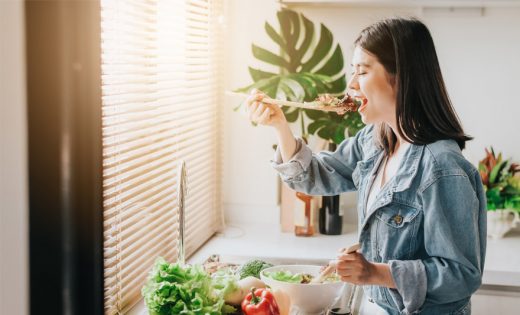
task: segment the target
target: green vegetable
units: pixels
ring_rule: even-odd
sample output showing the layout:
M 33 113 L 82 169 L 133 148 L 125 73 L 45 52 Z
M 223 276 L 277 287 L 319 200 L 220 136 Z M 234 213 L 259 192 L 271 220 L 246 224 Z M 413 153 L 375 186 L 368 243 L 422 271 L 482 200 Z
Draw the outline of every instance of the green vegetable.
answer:
M 237 275 L 229 270 L 218 270 L 212 275 L 212 279 L 213 287 L 219 291 L 219 295 L 223 296 L 226 303 L 236 304 L 240 304 L 241 300 L 237 302 L 236 300 L 232 298 L 234 296 L 240 293 L 241 289 L 239 286 L 239 280 Z
M 289 271 L 288 271 L 280 270 L 282 271 L 266 272 L 264 273 L 266 276 L 275 280 L 286 282 L 295 283 L 302 283 L 303 279 L 303 275 L 301 273 L 293 274 Z
M 242 265 L 238 272 L 240 279 L 243 279 L 249 276 L 254 276 L 252 277 L 260 278 L 260 273 L 262 270 L 273 266 L 273 265 L 264 261 L 258 259 L 254 259 L 249 261 Z
M 150 273 L 146 284 L 142 289 L 142 293 L 150 315 L 180 314 L 187 315 L 218 315 L 232 313 L 236 309 L 224 303 L 223 293 L 227 285 L 218 284 L 214 283 L 211 277 L 205 272 L 201 266 L 197 265 L 190 266 L 177 263 L 170 264 L 163 259 L 159 257 Z

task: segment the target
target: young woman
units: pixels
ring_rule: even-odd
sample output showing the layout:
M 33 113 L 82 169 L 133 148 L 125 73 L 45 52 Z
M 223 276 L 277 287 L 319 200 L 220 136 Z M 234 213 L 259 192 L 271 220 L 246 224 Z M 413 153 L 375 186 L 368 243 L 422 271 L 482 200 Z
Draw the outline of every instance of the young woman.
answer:
M 470 314 L 470 296 L 480 287 L 485 257 L 486 235 L 485 196 L 478 171 L 460 154 L 470 137 L 465 134 L 450 102 L 441 73 L 432 38 L 426 26 L 416 19 L 391 18 L 375 23 L 362 31 L 357 39 L 352 61 L 353 72 L 348 85 L 350 95 L 364 102 L 358 110 L 366 126 L 354 137 L 344 141 L 335 152 L 322 152 L 315 154 L 299 139 L 295 139 L 280 108 L 260 102 L 264 95 L 255 90 L 247 101 L 250 120 L 260 124 L 272 126 L 277 132 L 279 143 L 273 166 L 292 189 L 315 195 L 333 195 L 352 190 L 358 190 L 359 239 L 362 247 L 357 253 L 339 256 L 337 270 L 343 281 L 363 286 L 366 295 L 389 314 Z

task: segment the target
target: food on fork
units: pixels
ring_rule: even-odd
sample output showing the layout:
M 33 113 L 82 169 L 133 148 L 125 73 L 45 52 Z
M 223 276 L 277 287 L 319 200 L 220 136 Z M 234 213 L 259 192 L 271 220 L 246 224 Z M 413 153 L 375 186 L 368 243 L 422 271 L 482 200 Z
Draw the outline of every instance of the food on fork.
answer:
M 318 110 L 337 113 L 338 115 L 342 115 L 348 112 L 356 112 L 361 105 L 367 101 L 366 99 L 354 98 L 347 94 L 341 99 L 329 94 L 320 94 L 314 101 L 308 102 L 299 102 L 284 100 L 274 99 L 266 96 L 262 98 L 262 102 L 280 106 L 286 106 L 298 108 Z M 249 96 L 250 94 L 239 92 L 232 92 L 228 91 L 227 94 L 232 95 Z M 254 92 L 260 92 L 262 91 L 256 90 Z
M 317 97 L 314 102 L 307 104 L 313 104 L 318 109 L 321 107 L 337 107 L 338 109 L 336 112 L 339 114 L 343 114 L 347 112 L 355 112 L 361 104 L 361 101 L 353 99 L 350 95 L 346 94 L 344 98 L 340 99 L 329 94 L 323 94 Z

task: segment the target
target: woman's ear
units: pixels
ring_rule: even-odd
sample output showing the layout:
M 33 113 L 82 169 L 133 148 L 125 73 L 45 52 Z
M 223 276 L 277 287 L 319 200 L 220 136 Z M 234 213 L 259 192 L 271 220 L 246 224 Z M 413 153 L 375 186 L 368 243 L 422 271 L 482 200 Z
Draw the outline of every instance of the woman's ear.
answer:
M 389 82 L 392 87 L 393 91 L 396 92 L 397 92 L 397 87 L 398 87 L 396 75 L 390 74 L 389 77 Z

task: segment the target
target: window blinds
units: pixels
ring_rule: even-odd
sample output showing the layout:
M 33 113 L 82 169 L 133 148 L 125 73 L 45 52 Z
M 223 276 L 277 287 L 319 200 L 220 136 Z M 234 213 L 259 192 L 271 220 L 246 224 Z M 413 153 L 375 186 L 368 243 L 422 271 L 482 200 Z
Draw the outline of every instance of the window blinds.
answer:
M 160 256 L 172 262 L 176 260 L 179 232 L 177 190 L 178 181 L 177 174 L 181 160 L 186 160 L 188 189 L 186 200 L 186 230 L 185 247 L 187 257 L 215 232 L 220 221 L 219 177 L 219 118 L 218 114 L 219 94 L 222 89 L 219 74 L 221 45 L 218 19 L 221 13 L 221 0 L 101 0 L 102 40 L 103 144 L 104 231 L 105 287 L 105 314 L 126 313 L 140 298 L 140 290 L 156 258 Z

